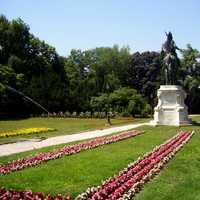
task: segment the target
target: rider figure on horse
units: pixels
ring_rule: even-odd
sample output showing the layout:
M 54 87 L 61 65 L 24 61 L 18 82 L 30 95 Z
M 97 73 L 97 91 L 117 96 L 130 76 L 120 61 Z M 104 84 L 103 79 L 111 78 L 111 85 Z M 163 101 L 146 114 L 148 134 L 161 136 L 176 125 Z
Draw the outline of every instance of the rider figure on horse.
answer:
M 176 84 L 177 80 L 177 75 L 179 64 L 179 60 L 176 53 L 176 50 L 180 50 L 176 45 L 173 39 L 172 33 L 170 32 L 168 33 L 166 33 L 167 39 L 165 43 L 163 44 L 162 49 L 162 53 L 164 54 L 163 63 L 163 71 L 165 80 L 165 84 L 168 85 L 172 85 Z

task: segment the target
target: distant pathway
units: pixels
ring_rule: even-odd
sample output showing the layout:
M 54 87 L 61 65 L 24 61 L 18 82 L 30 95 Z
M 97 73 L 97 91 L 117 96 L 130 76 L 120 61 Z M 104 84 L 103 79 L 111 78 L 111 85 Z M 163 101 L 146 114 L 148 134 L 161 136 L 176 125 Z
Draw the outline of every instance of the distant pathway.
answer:
M 109 128 L 101 130 L 89 131 L 76 134 L 60 136 L 52 137 L 48 138 L 48 139 L 37 142 L 38 141 L 26 141 L 14 143 L 10 144 L 0 145 L 0 156 L 4 156 L 13 154 L 27 151 L 41 148 L 50 146 L 55 145 L 66 143 L 83 140 L 92 138 L 99 137 L 107 135 L 118 132 L 125 131 L 136 128 L 143 125 L 149 125 L 149 123 L 141 123 L 139 124 L 133 124 L 116 127 Z

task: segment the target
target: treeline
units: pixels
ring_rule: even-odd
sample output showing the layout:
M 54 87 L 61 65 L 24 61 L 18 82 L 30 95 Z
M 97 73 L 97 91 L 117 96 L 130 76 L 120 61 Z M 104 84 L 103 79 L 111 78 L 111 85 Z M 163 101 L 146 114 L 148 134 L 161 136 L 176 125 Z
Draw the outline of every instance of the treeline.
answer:
M 55 48 L 42 41 L 29 32 L 29 26 L 20 19 L 10 21 L 4 16 L 0 16 L 0 115 L 17 114 L 17 115 L 39 113 L 43 111 L 16 94 L 8 90 L 7 85 L 23 93 L 38 102 L 51 112 L 75 112 L 79 113 L 84 112 L 127 112 L 132 115 L 139 114 L 150 113 L 156 102 L 156 90 L 162 82 L 162 73 L 161 71 L 162 61 L 160 52 L 147 52 L 131 54 L 128 47 L 120 48 L 116 45 L 112 47 L 101 47 L 84 51 L 72 49 L 69 56 L 65 57 L 59 56 Z M 200 64 L 198 59 L 199 51 L 188 45 L 187 48 L 181 51 L 182 56 L 180 60 L 181 66 L 179 72 L 179 82 L 185 89 L 188 95 L 187 103 L 191 112 L 199 112 L 200 96 L 199 90 L 200 82 Z

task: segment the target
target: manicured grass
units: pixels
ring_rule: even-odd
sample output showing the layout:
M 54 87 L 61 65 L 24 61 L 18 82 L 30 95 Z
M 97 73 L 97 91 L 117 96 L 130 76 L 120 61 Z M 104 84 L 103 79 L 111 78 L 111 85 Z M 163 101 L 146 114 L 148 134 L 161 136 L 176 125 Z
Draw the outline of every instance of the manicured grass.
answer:
M 139 200 L 147 200 L 151 199 L 158 200 L 200 200 L 200 181 L 199 183 L 200 177 L 200 157 L 199 159 L 200 152 L 199 147 L 200 143 L 199 141 L 200 139 L 199 134 L 196 134 L 192 140 L 181 152 L 177 154 L 176 158 L 171 161 L 167 166 L 161 173 L 160 175 L 151 182 L 146 185 L 144 190 L 134 199 Z
M 17 136 L 14 137 L 0 138 L 0 144 L 6 143 L 13 142 L 20 139 L 21 138 L 25 139 L 47 137 L 51 137 L 59 135 L 63 135 L 72 134 L 84 131 L 92 130 L 101 128 L 101 129 L 110 127 L 106 124 L 106 119 L 88 119 L 62 118 L 27 118 L 29 119 L 17 120 L 12 120 L 0 121 L 0 132 L 3 131 L 7 131 L 19 129 L 23 128 L 44 127 L 50 128 L 54 128 L 58 131 L 51 132 L 34 134 Z M 139 123 L 147 121 L 149 121 L 149 119 L 139 118 L 117 118 L 111 120 L 113 125 L 111 126 L 116 126 L 126 124 L 135 123 Z
M 11 161 L 26 157 L 30 156 L 34 156 L 40 153 L 52 151 L 54 151 L 61 148 L 65 146 L 76 144 L 88 141 L 89 140 L 80 140 L 82 141 L 73 142 L 65 144 L 55 145 L 51 146 L 38 149 L 27 151 L 21 153 L 13 154 L 8 156 L 4 156 L 0 157 L 0 165 L 6 163 L 10 162 Z
M 29 168 L 0 177 L 0 184 L 9 188 L 24 189 L 31 189 L 34 191 L 41 191 L 54 194 L 61 193 L 68 193 L 74 196 L 78 195 L 81 192 L 85 191 L 87 187 L 100 184 L 99 183 L 103 180 L 113 175 L 123 168 L 129 163 L 136 159 L 138 156 L 143 154 L 147 151 L 150 151 L 155 145 L 160 143 L 175 134 L 172 131 L 167 134 L 158 133 L 158 137 L 155 137 L 154 131 L 150 131 L 143 135 L 134 138 L 108 145 L 102 146 L 93 150 L 89 150 L 78 154 L 67 157 L 61 158 L 57 160 L 50 161 L 37 167 Z M 148 127 L 144 128 L 148 130 Z
M 200 167 L 200 131 L 198 130 L 190 142 L 177 154 L 175 158 L 170 161 L 165 169 L 161 171 L 160 175 L 152 181 L 146 185 L 144 189 L 140 194 L 136 196 L 135 200 L 147 200 L 151 199 L 156 200 L 199 200 L 200 198 Z
M 64 194 L 68 193 L 74 197 L 85 190 L 89 187 L 100 184 L 101 180 L 104 180 L 109 177 L 112 176 L 120 170 L 127 166 L 127 164 L 137 159 L 138 157 L 151 150 L 157 145 L 162 143 L 167 139 L 171 137 L 181 130 L 196 130 L 195 136 L 184 147 L 167 165 L 163 170 L 160 175 L 153 179 L 150 183 L 146 184 L 144 189 L 140 194 L 136 196 L 137 200 L 153 199 L 158 200 L 178 200 L 176 199 L 195 200 L 200 199 L 200 184 L 199 180 L 200 176 L 200 161 L 199 157 L 200 153 L 200 137 L 199 132 L 200 126 L 194 126 L 180 127 L 182 128 L 165 126 L 152 127 L 144 126 L 137 129 L 145 130 L 145 134 L 136 137 L 112 144 L 99 147 L 95 149 L 82 152 L 78 154 L 51 161 L 33 168 L 29 168 L 0 177 L 0 186 L 5 186 L 6 188 L 25 189 L 31 189 L 34 191 L 42 191 L 46 193 L 56 194 L 60 193 Z M 0 158 L 0 162 L 6 159 L 9 160 L 17 155 Z M 198 121 L 200 117 L 195 117 Z M 51 149 L 55 147 L 47 147 Z M 24 153 L 18 155 L 24 155 Z

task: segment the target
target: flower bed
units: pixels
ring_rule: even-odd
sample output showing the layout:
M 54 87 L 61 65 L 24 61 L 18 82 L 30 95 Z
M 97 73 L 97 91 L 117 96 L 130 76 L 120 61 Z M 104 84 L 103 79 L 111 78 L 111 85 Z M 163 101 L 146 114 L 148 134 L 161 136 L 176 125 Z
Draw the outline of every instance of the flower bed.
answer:
M 112 143 L 136 136 L 141 134 L 144 132 L 133 130 L 135 131 L 131 131 L 125 132 L 115 135 L 99 138 L 82 143 L 63 147 L 64 148 L 59 149 L 55 151 L 45 153 L 41 153 L 37 155 L 32 157 L 28 157 L 13 161 L 9 163 L 0 166 L 0 174 L 6 174 L 12 171 L 14 171 L 19 170 L 24 168 L 41 164 L 43 162 L 50 160 L 59 158 L 65 156 L 75 154 L 81 151 L 94 148 L 103 145 Z
M 28 128 L 20 129 L 13 131 L 0 132 L 0 138 L 3 137 L 8 137 L 13 136 L 24 135 L 36 133 L 40 133 L 45 132 L 54 131 L 57 129 L 47 128 L 41 127 L 43 128 Z
M 4 188 L 0 188 L 0 199 L 3 200 L 72 200 L 72 198 L 68 196 L 58 195 L 54 197 L 55 196 L 48 195 L 44 195 L 46 194 L 39 192 L 41 193 L 35 193 L 35 194 L 31 191 L 19 191 L 21 192 L 14 190 L 7 190 Z
M 139 158 L 136 162 L 129 164 L 127 168 L 119 172 L 119 174 L 109 179 L 102 183 L 102 185 L 96 187 L 90 188 L 84 193 L 80 194 L 75 200 L 129 200 L 133 198 L 135 194 L 139 192 L 143 188 L 144 184 L 150 180 L 156 175 L 157 175 L 166 163 L 174 156 L 176 152 L 180 150 L 187 141 L 192 137 L 193 133 L 187 132 L 181 132 L 175 136 L 161 145 L 157 147 L 149 153 L 144 155 L 143 158 Z M 0 199 L 4 200 L 11 199 L 18 199 L 23 200 L 27 199 L 40 200 L 72 200 L 71 196 L 58 195 L 55 197 L 48 195 L 47 196 L 43 193 L 32 193 L 32 191 L 23 191 L 19 192 L 14 190 L 7 190 L 3 188 L 0 188 Z M 116 138 L 122 135 L 125 137 L 126 133 L 127 136 L 131 133 L 130 132 L 121 134 L 114 137 Z M 135 131 L 135 135 L 139 134 L 141 133 Z M 92 139 L 91 143 L 95 143 Z M 100 141 L 106 138 L 101 138 Z M 81 145 L 87 144 L 86 142 Z
M 111 178 L 102 183 L 102 185 L 95 187 L 89 188 L 86 192 L 79 195 L 76 199 L 77 200 L 128 200 L 132 199 L 134 195 L 140 191 L 143 188 L 144 184 L 154 177 L 169 160 L 169 159 L 173 157 L 178 150 L 180 150 L 183 145 L 192 137 L 193 133 L 185 132 L 181 132 L 174 137 L 163 144 L 156 148 L 151 152 L 147 154 L 142 158 L 139 158 L 136 162 L 132 163 L 126 168 L 120 172 L 118 175 Z

